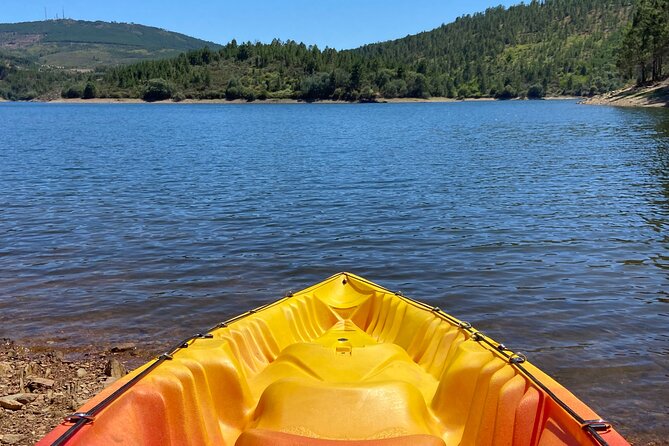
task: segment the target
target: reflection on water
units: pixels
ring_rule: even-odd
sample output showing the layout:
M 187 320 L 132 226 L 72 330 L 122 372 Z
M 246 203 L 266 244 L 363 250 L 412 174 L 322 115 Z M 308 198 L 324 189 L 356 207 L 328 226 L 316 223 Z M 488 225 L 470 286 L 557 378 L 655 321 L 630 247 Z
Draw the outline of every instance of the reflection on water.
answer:
M 665 110 L 633 110 L 578 106 L 571 102 L 536 102 L 431 104 L 222 106 L 0 104 L 0 336 L 52 340 L 71 345 L 84 335 L 94 339 L 174 340 L 344 269 L 451 311 L 515 349 L 520 350 L 634 437 L 668 438 L 669 302 L 669 233 L 669 116 Z

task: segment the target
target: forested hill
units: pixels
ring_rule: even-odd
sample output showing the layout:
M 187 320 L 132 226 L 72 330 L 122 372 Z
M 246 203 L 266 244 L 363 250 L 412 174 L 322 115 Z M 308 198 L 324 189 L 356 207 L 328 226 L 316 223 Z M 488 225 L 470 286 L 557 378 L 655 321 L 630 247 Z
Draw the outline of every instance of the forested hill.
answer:
M 475 15 L 462 17 L 434 30 L 392 41 L 367 45 L 357 49 L 343 51 L 276 40 L 269 44 L 231 42 L 223 47 L 194 50 L 166 60 L 146 61 L 130 65 L 113 67 L 96 73 L 58 78 L 58 73 L 37 73 L 33 82 L 26 82 L 26 73 L 6 70 L 4 85 L 0 62 L 0 95 L 16 99 L 53 94 L 55 85 L 65 97 L 138 97 L 146 100 L 175 99 L 243 99 L 288 98 L 310 100 L 328 99 L 362 101 L 401 97 L 427 98 L 432 96 L 513 98 L 518 96 L 539 97 L 546 95 L 591 95 L 617 88 L 629 80 L 616 66 L 624 32 L 632 13 L 634 0 L 546 0 L 507 8 L 497 7 Z
M 219 46 L 209 42 L 157 28 L 134 24 L 101 22 L 62 19 L 20 23 L 0 24 L 0 51 L 7 57 L 22 58 L 42 65 L 83 69 L 104 65 L 112 65 L 125 64 L 147 59 L 173 57 L 183 52 L 201 48 L 208 45 L 214 49 Z
M 381 66 L 407 66 L 410 71 L 424 74 L 429 81 L 431 95 L 483 96 L 500 94 L 507 85 L 512 94 L 524 94 L 535 84 L 548 94 L 562 94 L 585 95 L 617 88 L 621 81 L 616 65 L 623 29 L 631 16 L 633 0 L 548 0 L 544 2 L 533 1 L 527 5 L 491 8 L 482 13 L 464 17 L 431 31 L 388 42 L 364 46 L 354 51 Z
M 631 16 L 633 0 L 548 0 L 508 8 L 500 7 L 462 18 L 434 30 L 392 41 L 364 46 L 356 50 L 338 51 L 289 42 L 275 41 L 268 45 L 232 42 L 217 52 L 193 53 L 169 61 L 144 63 L 109 71 L 97 88 L 101 93 L 115 96 L 142 95 L 148 91 L 147 98 L 225 98 L 230 99 L 283 98 L 357 100 L 374 100 L 379 98 L 444 96 L 453 97 L 486 97 L 509 98 L 520 96 L 569 95 L 589 95 L 617 88 L 624 82 L 616 65 L 617 53 L 625 26 Z

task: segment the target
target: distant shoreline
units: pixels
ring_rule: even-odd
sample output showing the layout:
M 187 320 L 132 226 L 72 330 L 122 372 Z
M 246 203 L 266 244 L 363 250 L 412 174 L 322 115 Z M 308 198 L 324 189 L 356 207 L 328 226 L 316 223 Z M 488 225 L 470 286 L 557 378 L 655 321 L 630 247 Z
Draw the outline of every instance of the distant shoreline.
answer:
M 272 99 L 249 101 L 239 99 L 230 101 L 223 99 L 188 99 L 180 101 L 164 100 L 165 101 L 147 102 L 141 99 L 133 98 L 117 98 L 69 99 L 61 98 L 52 100 L 36 101 L 29 102 L 59 104 L 250 104 L 356 104 L 375 103 L 379 104 L 386 103 L 444 103 L 467 102 L 484 102 L 503 101 L 495 98 L 471 98 L 459 99 L 443 97 L 433 97 L 431 98 L 398 98 L 382 99 L 372 102 L 359 102 L 324 100 L 320 100 L 311 102 L 302 100 L 290 99 Z M 567 96 L 544 97 L 542 100 L 581 100 L 584 98 Z M 513 99 L 509 101 L 523 101 L 528 99 Z

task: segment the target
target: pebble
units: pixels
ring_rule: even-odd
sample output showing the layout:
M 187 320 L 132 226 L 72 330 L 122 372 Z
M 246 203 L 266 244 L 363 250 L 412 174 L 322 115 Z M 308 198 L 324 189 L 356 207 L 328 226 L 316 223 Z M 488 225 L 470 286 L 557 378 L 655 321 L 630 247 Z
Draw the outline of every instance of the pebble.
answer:
M 104 387 L 107 387 L 117 381 L 120 378 L 112 377 L 108 377 L 103 383 Z
M 12 398 L 6 396 L 0 398 L 0 407 L 13 411 L 20 410 L 23 406 L 23 404 L 16 400 Z
M 37 395 L 36 394 L 26 393 L 16 393 L 18 394 L 8 395 L 7 398 L 13 399 L 23 404 L 27 404 L 32 402 L 36 400 L 37 399 Z
M 7 376 L 11 376 L 13 373 L 13 368 L 10 363 L 4 362 L 0 362 L 0 377 Z
M 136 349 L 136 344 L 132 343 L 121 343 L 111 347 L 110 351 L 113 353 L 123 352 Z
M 52 379 L 35 377 L 29 377 L 27 380 L 27 386 L 31 391 L 35 391 L 35 390 L 52 388 L 56 382 Z
M 106 364 L 104 370 L 105 375 L 111 377 L 115 378 L 119 378 L 123 376 L 127 373 L 122 363 L 115 358 L 111 358 Z
M 87 372 L 85 369 L 80 367 L 81 368 L 78 368 L 76 372 L 77 376 L 77 377 L 82 378 L 85 376 L 86 376 Z
M 24 367 L 24 371 L 27 377 L 28 376 L 37 376 L 42 375 L 42 369 L 41 365 L 35 362 L 30 362 Z
M 22 440 L 22 436 L 18 434 L 3 434 L 1 435 L 0 436 L 0 444 L 4 444 L 11 445 L 17 444 Z

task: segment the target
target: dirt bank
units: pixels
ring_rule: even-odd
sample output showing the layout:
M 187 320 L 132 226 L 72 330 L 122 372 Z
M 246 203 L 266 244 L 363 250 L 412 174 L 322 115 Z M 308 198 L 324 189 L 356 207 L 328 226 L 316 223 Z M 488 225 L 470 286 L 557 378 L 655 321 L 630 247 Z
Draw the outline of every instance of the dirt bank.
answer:
M 583 104 L 590 105 L 607 105 L 629 107 L 665 107 L 669 106 L 669 78 L 659 82 L 642 86 L 633 86 L 596 96 L 582 101 Z

